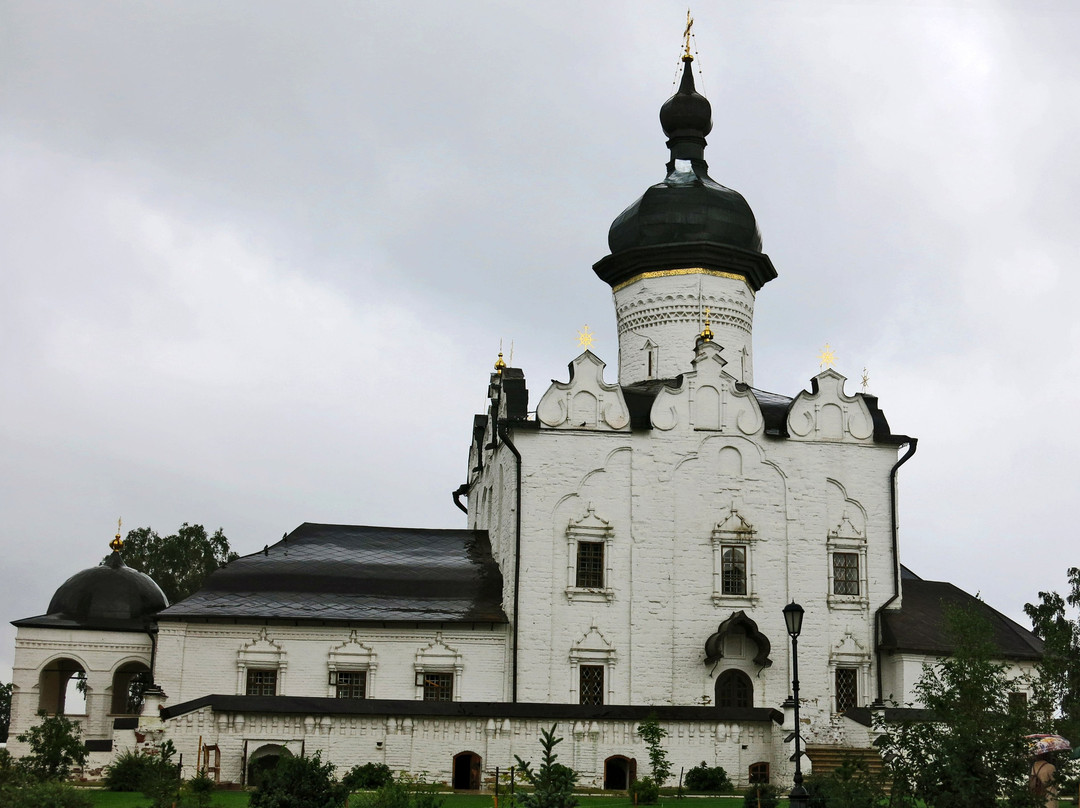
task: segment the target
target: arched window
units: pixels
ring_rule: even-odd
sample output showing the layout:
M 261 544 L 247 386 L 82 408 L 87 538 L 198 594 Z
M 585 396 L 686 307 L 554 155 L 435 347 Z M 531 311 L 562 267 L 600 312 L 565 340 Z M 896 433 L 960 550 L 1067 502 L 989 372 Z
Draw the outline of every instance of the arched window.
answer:
M 74 659 L 62 658 L 49 662 L 41 672 L 39 690 L 40 694 L 39 709 L 51 715 L 86 715 L 86 674 L 82 665 Z
M 122 665 L 114 672 L 112 684 L 111 714 L 138 715 L 141 711 L 144 690 L 150 683 L 150 672 L 148 666 L 141 662 L 133 661 Z
M 716 682 L 716 706 L 723 708 L 740 708 L 753 706 L 753 686 L 749 677 L 741 671 L 732 669 L 721 673 Z

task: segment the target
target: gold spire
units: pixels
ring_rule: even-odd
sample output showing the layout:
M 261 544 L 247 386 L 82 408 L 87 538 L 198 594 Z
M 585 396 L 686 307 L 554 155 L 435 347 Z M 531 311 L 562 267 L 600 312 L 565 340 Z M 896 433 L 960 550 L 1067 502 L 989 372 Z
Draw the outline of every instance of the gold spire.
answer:
M 501 375 L 506 364 L 503 358 L 503 353 L 500 349 L 497 360 L 494 366 L 496 373 Z
M 684 33 L 685 50 L 683 55 L 683 59 L 692 61 L 693 58 L 690 52 L 690 45 L 691 31 L 694 21 L 688 6 L 687 15 L 687 21 Z
M 712 341 L 714 337 L 714 334 L 710 327 L 710 309 L 706 307 L 704 321 L 704 327 L 699 336 L 703 341 Z
M 109 543 L 109 547 L 115 552 L 119 552 L 123 547 L 124 542 L 121 537 L 122 518 L 118 518 L 117 531 L 113 540 Z
M 590 332 L 587 323 L 579 333 L 578 331 L 578 342 L 580 346 L 587 349 L 591 347 L 594 341 L 594 334 Z
M 837 357 L 830 344 L 826 343 L 819 355 L 819 369 L 827 367 L 831 368 L 835 365 Z

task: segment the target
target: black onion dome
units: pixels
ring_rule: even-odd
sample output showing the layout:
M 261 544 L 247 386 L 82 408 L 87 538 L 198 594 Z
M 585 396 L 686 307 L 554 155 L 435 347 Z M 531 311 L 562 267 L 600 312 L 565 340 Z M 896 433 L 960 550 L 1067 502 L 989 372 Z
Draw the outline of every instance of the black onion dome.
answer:
M 48 615 L 61 615 L 80 623 L 95 623 L 117 621 L 135 621 L 152 616 L 169 605 L 166 596 L 156 582 L 148 575 L 127 567 L 119 553 L 114 551 L 101 565 L 84 570 L 72 576 L 57 589 L 49 605 Z
M 614 255 L 638 248 L 705 243 L 760 253 L 763 245 L 752 209 L 740 194 L 715 182 L 708 174 L 708 166 L 704 158 L 705 137 L 712 129 L 711 106 L 708 100 L 696 91 L 691 68 L 692 57 L 685 57 L 680 89 L 661 107 L 660 118 L 671 154 L 664 181 L 649 188 L 646 193 L 618 216 L 609 229 L 609 248 Z

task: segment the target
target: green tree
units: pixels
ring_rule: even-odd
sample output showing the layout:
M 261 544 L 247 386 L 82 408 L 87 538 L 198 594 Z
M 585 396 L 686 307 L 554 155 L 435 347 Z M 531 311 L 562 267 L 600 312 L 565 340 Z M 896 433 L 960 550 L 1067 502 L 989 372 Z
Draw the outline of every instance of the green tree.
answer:
M 1042 722 L 1040 731 L 1053 731 L 1070 739 L 1075 745 L 1080 743 L 1080 618 L 1069 620 L 1066 608 L 1080 609 L 1080 568 L 1073 567 L 1067 570 L 1068 592 L 1064 598 L 1056 592 L 1039 592 L 1039 604 L 1025 604 L 1024 610 L 1032 622 L 1033 632 L 1045 642 L 1044 656 L 1037 667 L 1038 679 L 1032 706 Z
M 523 808 L 573 808 L 579 803 L 573 796 L 573 790 L 578 775 L 570 768 L 556 762 L 558 757 L 554 749 L 564 739 L 555 737 L 556 723 L 548 730 L 542 730 L 540 741 L 543 752 L 542 760 L 538 769 L 534 771 L 529 763 L 514 755 L 523 779 L 533 787 L 533 792 L 519 795 L 517 802 Z
M 30 753 L 21 760 L 21 764 L 40 781 L 62 780 L 68 777 L 74 768 L 85 764 L 87 752 L 81 738 L 81 726 L 62 715 L 47 715 L 40 713 L 41 723 L 18 735 L 18 740 L 29 745 Z
M 197 591 L 207 576 L 221 566 L 239 557 L 237 553 L 232 552 L 227 538 L 220 528 L 210 536 L 202 525 L 190 525 L 185 522 L 176 533 L 163 537 L 150 527 L 139 527 L 128 532 L 121 552 L 127 566 L 145 573 L 155 580 L 162 589 L 170 603 L 176 603 Z
M 922 715 L 878 726 L 884 734 L 877 740 L 893 783 L 892 805 L 905 807 L 923 804 L 929 808 L 981 808 L 999 803 L 1014 808 L 1041 805 L 1028 788 L 1030 757 L 1024 734 L 1030 731 L 1027 707 L 1009 698 L 1020 686 L 1007 675 L 1007 666 L 996 661 L 991 625 L 977 610 L 952 608 L 946 611 L 947 630 L 954 647 L 953 655 L 935 664 L 925 666 L 915 686 L 915 696 L 926 710 Z
M 335 766 L 331 763 L 322 763 L 320 751 L 309 757 L 282 756 L 274 768 L 265 771 L 249 802 L 250 808 L 332 808 L 344 804 L 349 792 L 334 776 Z
M 12 691 L 12 683 L 5 684 L 0 683 L 0 743 L 6 742 L 10 725 L 10 718 Z
M 658 787 L 662 787 L 671 774 L 671 765 L 666 752 L 662 745 L 662 741 L 668 734 L 666 730 L 660 726 L 656 718 L 649 718 L 638 726 L 637 733 L 642 739 L 648 749 L 651 771 L 651 777 Z

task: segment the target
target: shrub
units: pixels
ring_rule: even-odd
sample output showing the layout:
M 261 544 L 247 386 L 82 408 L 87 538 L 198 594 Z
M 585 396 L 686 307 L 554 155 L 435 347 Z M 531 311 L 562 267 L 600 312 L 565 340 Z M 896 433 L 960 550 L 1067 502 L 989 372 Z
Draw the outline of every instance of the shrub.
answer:
M 358 802 L 365 808 L 409 808 L 409 793 L 405 786 L 391 781 L 377 788 L 373 793 L 363 795 Z
M 149 756 L 132 750 L 126 750 L 115 758 L 113 762 L 106 767 L 103 780 L 106 788 L 111 791 L 122 792 L 134 792 L 141 791 L 148 769 L 152 762 Z
M 341 779 L 343 785 L 348 788 L 350 792 L 361 790 L 373 790 L 378 789 L 392 782 L 394 777 L 391 770 L 386 764 L 369 762 L 364 764 L 352 767 Z
M 265 771 L 262 780 L 251 795 L 249 803 L 250 808 L 331 808 L 342 805 L 349 793 L 334 777 L 334 764 L 321 762 L 321 751 L 309 757 L 281 757 L 274 768 Z
M 85 793 L 68 784 L 55 781 L 45 781 L 41 782 L 28 782 L 20 785 L 12 784 L 0 785 L 0 805 L 4 808 L 93 808 L 93 803 Z
M 538 770 L 534 772 L 530 763 L 522 760 L 519 756 L 515 756 L 523 780 L 534 788 L 531 793 L 524 793 L 517 797 L 517 804 L 523 808 L 573 808 L 579 803 L 573 796 L 573 789 L 578 775 L 570 768 L 556 762 L 557 756 L 553 749 L 564 739 L 555 737 L 556 723 L 550 729 L 542 731 L 540 741 L 543 752 L 542 762 Z
M 642 779 L 637 779 L 632 782 L 629 790 L 632 800 L 638 804 L 657 804 L 659 800 L 660 790 L 656 782 L 650 777 L 646 777 Z
M 195 776 L 185 783 L 183 788 L 184 804 L 191 805 L 195 808 L 207 808 L 211 805 L 213 792 L 216 786 L 214 779 L 210 777 L 205 770 L 199 770 Z
M 770 784 L 760 784 L 752 787 L 745 792 L 743 804 L 745 808 L 777 808 L 780 802 L 780 791 L 777 787 Z
M 731 790 L 732 783 L 724 768 L 719 766 L 711 767 L 707 766 L 706 762 L 702 761 L 700 765 L 693 767 L 687 771 L 684 780 L 684 784 L 687 789 L 693 791 L 717 793 Z

